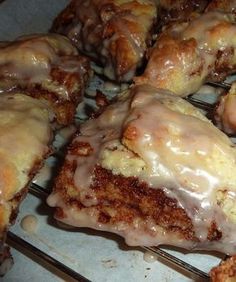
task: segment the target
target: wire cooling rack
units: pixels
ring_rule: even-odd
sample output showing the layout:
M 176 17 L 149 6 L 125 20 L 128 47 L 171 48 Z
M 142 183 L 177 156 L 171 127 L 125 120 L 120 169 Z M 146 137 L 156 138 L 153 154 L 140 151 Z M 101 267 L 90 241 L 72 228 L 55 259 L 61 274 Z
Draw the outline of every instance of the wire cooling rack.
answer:
M 42 250 L 36 246 L 30 243 L 16 234 L 9 230 L 7 238 L 7 243 L 11 246 L 19 250 L 23 253 L 29 253 L 33 256 L 36 261 L 43 261 L 43 263 L 49 265 L 58 271 L 66 275 L 74 281 L 91 281 L 78 272 L 74 270 Z M 158 247 L 146 247 L 144 246 L 140 248 L 144 250 L 142 251 L 147 251 L 162 259 L 164 262 L 168 262 L 168 265 L 171 265 L 177 267 L 177 269 L 184 270 L 187 274 L 195 280 L 202 281 L 209 281 L 209 275 L 204 271 L 181 259 Z M 214 111 L 214 104 L 204 101 L 203 101 L 195 96 L 191 96 L 186 99 L 195 106 L 203 110 L 207 113 Z M 37 184 L 32 182 L 29 188 L 29 192 L 35 197 L 46 198 L 50 192 L 50 191 L 41 186 Z M 219 87 L 226 89 L 230 89 L 230 83 L 211 83 L 212 86 Z M 57 154 L 60 155 L 60 153 Z

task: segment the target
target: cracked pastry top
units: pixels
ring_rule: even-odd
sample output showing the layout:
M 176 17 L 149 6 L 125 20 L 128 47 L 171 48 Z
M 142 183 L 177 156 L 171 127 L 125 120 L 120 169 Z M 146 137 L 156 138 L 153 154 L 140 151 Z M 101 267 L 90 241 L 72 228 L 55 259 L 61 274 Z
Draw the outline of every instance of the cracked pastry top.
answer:
M 79 55 L 77 49 L 71 44 L 70 40 L 63 36 L 55 34 L 44 35 L 40 34 L 21 37 L 12 42 L 3 43 L 0 47 L 0 91 L 6 91 L 19 90 L 35 98 L 47 101 L 55 113 L 55 116 L 58 123 L 64 125 L 71 123 L 73 120 L 76 108 L 83 96 L 84 90 L 91 74 L 90 65 L 89 61 L 86 57 Z
M 55 215 L 57 219 L 74 226 L 87 227 L 113 232 L 123 236 L 128 245 L 143 245 L 150 246 L 166 244 L 192 249 L 212 249 L 228 253 L 236 253 L 236 241 L 235 237 L 236 223 L 235 209 L 236 189 L 236 151 L 235 146 L 226 135 L 219 130 L 197 109 L 184 100 L 164 90 L 160 90 L 148 85 L 141 85 L 132 88 L 124 94 L 120 96 L 117 102 L 108 106 L 98 118 L 89 120 L 82 125 L 78 134 L 69 147 L 64 164 L 55 182 L 53 191 L 47 200 L 49 205 L 56 208 Z
M 226 76 L 236 71 L 236 26 L 233 14 L 214 11 L 210 11 L 200 15 L 196 16 L 190 21 L 180 23 L 176 23 L 165 29 L 158 37 L 154 46 L 148 53 L 148 63 L 144 72 L 141 76 L 134 78 L 135 84 L 141 84 L 146 83 L 159 88 L 167 89 L 180 96 L 185 96 L 193 93 L 197 91 L 204 82 L 209 81 L 220 81 L 224 80 Z
M 137 68 L 141 65 L 147 48 L 151 44 L 153 26 L 156 20 L 157 14 L 156 2 L 152 0 L 137 0 L 133 1 L 129 0 L 85 0 L 72 0 L 66 9 L 61 12 L 54 22 L 51 31 L 63 34 L 70 38 L 77 47 L 82 51 L 91 56 L 104 67 L 104 74 L 111 79 L 121 81 L 130 81 L 135 74 Z

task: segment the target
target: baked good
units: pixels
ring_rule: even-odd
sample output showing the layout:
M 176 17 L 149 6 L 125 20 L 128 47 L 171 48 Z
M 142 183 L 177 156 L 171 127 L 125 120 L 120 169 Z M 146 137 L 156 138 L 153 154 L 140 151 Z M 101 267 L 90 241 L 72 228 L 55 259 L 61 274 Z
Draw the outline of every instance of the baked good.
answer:
M 41 34 L 21 37 L 12 42 L 1 43 L 0 50 L 0 135 L 0 181 L 1 185 L 0 190 L 0 266 L 6 257 L 4 242 L 9 227 L 14 221 L 20 204 L 27 192 L 27 186 L 41 166 L 51 150 L 49 146 L 52 139 L 52 125 L 53 121 L 60 125 L 67 125 L 73 122 L 77 105 L 81 100 L 87 83 L 91 75 L 90 62 L 86 57 L 79 55 L 77 50 L 65 36 L 54 34 L 45 35 Z
M 187 247 L 192 247 L 191 243 L 197 240 L 197 246 L 199 242 L 197 236 L 194 235 L 195 231 L 191 224 L 192 224 L 190 216 L 188 219 L 188 215 L 184 208 L 179 207 L 178 201 L 173 200 L 171 196 L 167 198 L 165 194 L 166 189 L 158 189 L 158 193 L 154 194 L 150 187 L 141 180 L 141 185 L 139 182 L 139 177 L 133 176 L 129 176 L 118 175 L 108 167 L 98 166 L 94 169 L 96 170 L 90 174 L 92 175 L 94 173 L 98 186 L 96 183 L 98 189 L 99 199 L 104 201 L 100 204 L 101 208 L 94 204 L 95 208 L 95 212 L 92 216 L 102 225 L 99 228 L 105 229 L 107 225 L 109 231 L 110 225 L 115 226 L 117 221 L 122 235 L 122 225 L 124 222 L 124 227 L 128 224 L 132 225 L 133 221 L 132 220 L 137 218 L 137 225 L 146 216 L 145 211 L 146 208 L 147 217 L 152 217 L 156 219 L 158 223 L 157 225 L 164 230 L 167 229 L 167 233 L 174 233 L 173 238 L 177 237 L 177 245 L 179 242 L 179 238 L 184 238 L 183 240 L 191 242 Z M 71 175 L 73 172 L 73 167 L 65 167 L 63 171 L 69 174 L 61 174 L 57 186 L 60 191 L 59 196 L 61 196 L 64 202 L 65 197 L 66 207 L 71 203 L 73 207 L 76 206 L 83 217 L 83 211 L 86 210 L 85 214 L 87 217 L 87 212 L 91 206 L 83 206 L 90 201 L 88 196 L 85 201 L 80 201 L 80 197 L 77 198 L 76 189 L 71 188 L 70 184 L 72 180 Z M 221 240 L 220 236 L 221 230 L 217 230 L 218 226 L 213 222 L 210 227 L 207 238 L 208 241 L 212 241 L 212 248 L 214 247 L 213 245 L 214 241 Z M 87 144 L 79 144 L 79 147 L 77 147 L 76 141 L 71 148 L 70 154 L 76 154 L 76 149 L 80 155 L 86 154 L 86 150 L 90 150 L 87 148 Z M 108 199 L 108 203 L 105 203 L 107 195 L 105 191 L 112 191 L 118 191 L 120 195 L 113 195 L 114 199 Z M 115 204 L 114 211 L 118 213 L 121 211 L 119 219 L 116 213 L 110 221 L 109 219 L 110 213 L 112 214 L 113 211 L 110 207 L 114 201 Z M 67 179 L 71 180 L 70 181 L 67 187 L 69 188 L 67 192 L 62 192 L 59 186 L 66 182 L 67 186 Z M 121 145 L 130 149 L 131 155 L 135 160 L 136 154 L 129 145 L 129 137 L 127 145 L 125 143 Z M 154 211 L 160 214 L 158 215 L 149 215 L 149 211 L 151 211 L 151 207 L 155 207 L 156 202 L 160 206 Z M 25 93 L 33 92 L 32 89 L 38 90 L 34 86 L 30 89 L 24 86 Z M 10 201 L 13 208 L 15 206 L 12 204 L 16 202 L 18 206 L 19 200 L 22 196 L 18 196 L 17 201 Z M 43 93 L 41 86 L 40 87 L 40 91 L 37 95 L 33 94 L 32 95 L 38 98 L 40 97 L 40 93 Z M 96 210 L 99 210 L 99 219 L 97 220 L 96 215 Z M 178 100 L 177 104 L 181 105 L 180 108 L 185 106 Z M 62 210 L 58 209 L 59 216 L 63 217 L 63 214 L 60 214 Z M 171 217 L 173 216 L 172 212 L 175 212 L 176 218 L 175 215 L 172 222 Z M 126 218 L 128 214 L 127 221 L 122 222 L 122 218 Z M 150 202 L 153 197 L 155 203 L 152 205 Z M 140 209 L 138 202 L 142 202 L 143 205 Z M 127 197 L 127 202 L 122 202 L 125 197 Z M 66 117 L 66 121 L 60 123 L 68 123 L 68 119 Z M 134 195 L 134 201 L 133 205 L 131 200 Z M 171 98 L 170 100 L 176 102 L 175 98 Z M 114 156 L 118 150 L 114 149 Z M 132 91 L 131 96 L 136 95 Z M 101 187 L 103 183 L 105 183 L 105 187 Z M 130 194 L 130 187 L 133 188 Z M 124 101 L 129 98 L 124 98 L 123 102 Z M 148 203 L 145 205 L 145 199 Z M 75 215 L 78 210 L 75 209 Z M 48 88 L 46 93 L 48 96 Z M 163 94 L 164 96 L 168 96 L 167 94 Z M 139 200 L 143 198 L 141 197 L 145 198 L 141 201 Z M 224 201 L 222 205 L 224 208 Z M 144 227 L 145 231 L 148 230 Z M 147 86 L 146 89 L 150 89 Z M 124 143 L 126 140 L 124 137 Z M 120 153 L 118 152 L 118 158 Z M 11 209 L 15 211 L 15 208 Z M 150 90 L 151 92 L 155 90 Z M 181 243 L 179 245 L 183 246 Z M 51 99 L 48 100 L 51 102 Z M 229 203 L 227 202 L 225 205 Z M 181 226 L 183 223 L 183 227 Z M 204 246 L 200 248 L 204 248 Z M 110 188 L 108 187 L 113 186 Z
M 127 0 L 123 1 L 113 0 L 72 0 L 66 9 L 61 12 L 55 20 L 51 30 L 55 32 L 63 34 L 70 38 L 79 49 L 92 57 L 104 67 L 104 74 L 111 79 L 121 81 L 130 81 L 133 77 L 136 71 L 142 64 L 147 47 L 151 44 L 153 27 L 157 16 L 157 10 L 155 1 L 151 0 L 139 1 L 137 0 L 133 1 Z
M 220 98 L 219 102 L 217 104 L 214 117 L 217 125 L 220 128 L 225 132 L 229 134 L 235 134 L 236 132 L 236 116 L 235 112 L 236 104 L 236 83 L 233 83 L 228 93 L 224 93 Z
M 43 35 L 42 34 L 21 37 L 12 42 L 7 43 L 0 45 L 0 91 L 7 91 L 18 90 L 38 99 L 46 100 L 55 113 L 56 120 L 58 124 L 66 125 L 72 122 L 74 117 L 75 111 L 78 104 L 82 99 L 85 87 L 91 75 L 90 62 L 86 57 L 79 55 L 77 50 L 66 37 L 56 34 Z
M 162 32 L 159 36 L 154 46 L 148 54 L 148 63 L 144 73 L 140 76 L 134 79 L 136 84 L 141 84 L 146 83 L 159 88 L 167 89 L 180 96 L 184 96 L 196 92 L 202 84 L 208 81 L 222 81 L 228 75 L 234 72 L 236 67 L 236 54 L 235 50 L 236 44 L 236 26 L 233 17 L 230 13 L 224 13 L 212 11 L 198 16 L 188 22 L 180 23 L 176 23 Z
M 147 84 L 134 87 L 121 96 L 117 102 L 108 106 L 98 118 L 85 122 L 69 147 L 64 164 L 55 182 L 54 189 L 47 201 L 49 205 L 56 208 L 55 213 L 55 218 L 73 226 L 88 227 L 116 233 L 124 237 L 128 245 L 142 245 L 149 246 L 167 244 L 192 249 L 213 249 L 228 253 L 235 253 L 236 245 L 234 233 L 236 228 L 235 205 L 236 176 L 234 172 L 236 164 L 236 152 L 235 147 L 228 137 L 218 129 L 198 110 L 181 98 L 164 90 L 157 89 Z
M 210 272 L 210 274 L 211 282 L 235 282 L 236 280 L 236 256 L 233 256 L 221 262 L 219 266 L 214 267 Z
M 0 98 L 0 183 L 0 259 L 4 257 L 4 244 L 8 228 L 14 221 L 16 217 L 19 205 L 27 193 L 27 185 L 42 165 L 43 161 L 48 155 L 50 151 L 49 143 L 51 142 L 52 136 L 51 121 L 52 113 L 46 104 L 38 100 L 21 93 L 1 93 Z

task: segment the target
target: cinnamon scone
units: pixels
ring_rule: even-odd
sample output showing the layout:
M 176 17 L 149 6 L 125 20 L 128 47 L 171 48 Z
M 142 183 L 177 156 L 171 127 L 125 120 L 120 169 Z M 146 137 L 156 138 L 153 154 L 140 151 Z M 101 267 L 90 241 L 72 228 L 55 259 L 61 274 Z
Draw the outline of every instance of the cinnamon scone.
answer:
M 55 218 L 70 225 L 81 227 L 88 227 L 116 233 L 124 237 L 128 245 L 142 245 L 149 246 L 167 244 L 192 249 L 212 249 L 227 253 L 236 253 L 236 240 L 235 236 L 236 224 L 235 210 L 236 188 L 236 151 L 235 146 L 228 137 L 213 125 L 201 112 L 186 101 L 167 91 L 158 89 L 147 85 L 141 85 L 134 87 L 119 97 L 118 101 L 108 106 L 100 116 L 84 123 L 68 149 L 64 164 L 55 182 L 54 189 L 47 201 L 50 206 L 55 207 Z
M 27 193 L 27 186 L 32 178 L 42 165 L 43 161 L 50 152 L 49 144 L 52 138 L 52 131 L 50 123 L 52 118 L 52 113 L 46 104 L 41 101 L 20 93 L 1 93 L 0 98 L 0 184 L 0 267 L 4 256 L 4 244 L 7 230 L 14 221 L 18 210 L 19 205 Z
M 147 47 L 151 44 L 153 27 L 157 16 L 157 10 L 155 0 L 147 0 L 143 1 L 137 0 L 132 1 L 128 0 L 121 1 L 117 0 L 72 0 L 68 7 L 60 13 L 54 22 L 51 31 L 63 34 L 70 38 L 77 47 L 82 51 L 91 56 L 104 67 L 104 74 L 111 79 L 121 81 L 130 81 L 134 76 L 136 71 L 142 64 Z
M 222 81 L 228 75 L 236 71 L 236 26 L 233 15 L 229 13 L 223 13 L 214 11 L 205 13 L 196 17 L 190 21 L 173 25 L 162 32 L 158 38 L 154 46 L 148 54 L 148 63 L 143 75 L 135 78 L 135 84 L 141 84 L 146 83 L 159 88 L 167 89 L 180 96 L 184 96 L 196 92 L 202 84 L 208 81 Z
M 87 58 L 78 54 L 77 50 L 66 37 L 56 34 L 48 35 L 33 35 L 21 37 L 12 42 L 0 45 L 0 90 L 5 91 L 9 91 L 17 89 L 23 90 L 26 94 L 39 99 L 47 101 L 54 111 L 57 122 L 63 125 L 70 124 L 73 120 L 76 108 L 83 96 L 84 90 L 91 74 L 90 64 Z

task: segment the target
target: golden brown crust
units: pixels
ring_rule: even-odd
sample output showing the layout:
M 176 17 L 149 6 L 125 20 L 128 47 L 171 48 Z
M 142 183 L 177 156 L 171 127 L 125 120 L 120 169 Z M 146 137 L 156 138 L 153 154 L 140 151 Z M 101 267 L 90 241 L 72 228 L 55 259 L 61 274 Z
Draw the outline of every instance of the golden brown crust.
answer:
M 137 1 L 123 1 L 123 3 L 113 0 L 107 0 L 99 1 L 95 0 L 91 1 L 72 0 L 68 7 L 58 15 L 53 24 L 52 31 L 67 35 L 75 44 L 78 48 L 93 57 L 105 67 L 105 75 L 112 79 L 123 80 L 127 81 L 131 79 L 135 72 L 142 62 L 145 52 L 150 43 L 152 35 L 151 31 L 156 18 L 156 4 L 151 0 L 145 2 Z
M 210 274 L 211 282 L 235 282 L 236 280 L 236 256 L 233 256 L 224 261 L 221 262 L 219 266 L 214 267 L 210 272 Z

